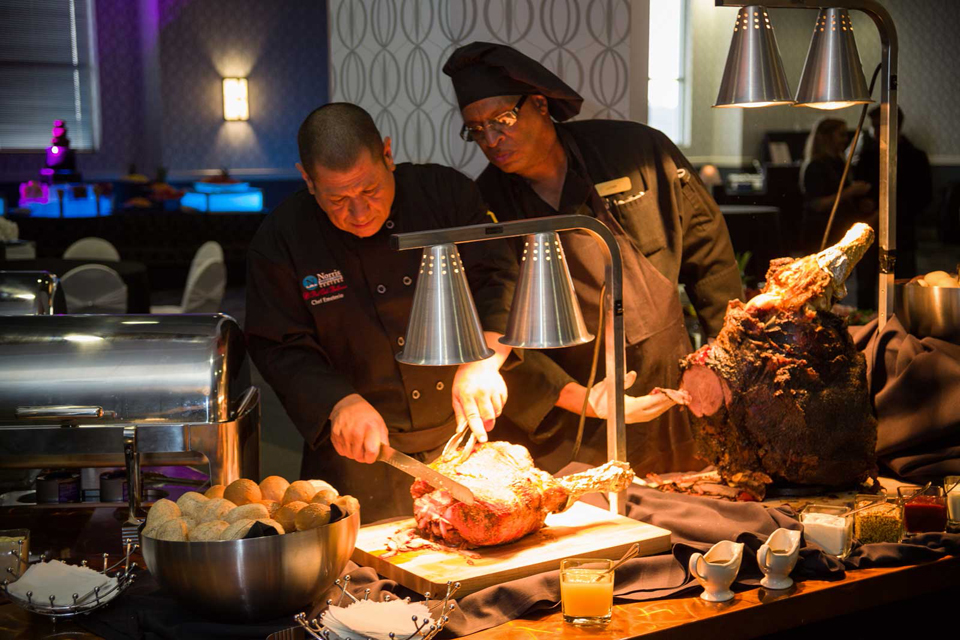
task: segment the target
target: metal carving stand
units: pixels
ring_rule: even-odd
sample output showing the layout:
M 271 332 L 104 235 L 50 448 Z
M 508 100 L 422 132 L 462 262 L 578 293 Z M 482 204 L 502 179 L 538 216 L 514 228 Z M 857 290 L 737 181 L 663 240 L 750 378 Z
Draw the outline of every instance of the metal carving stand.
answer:
M 871 17 L 878 30 L 881 42 L 881 85 L 880 118 L 879 255 L 879 320 L 878 331 L 881 331 L 894 310 L 894 271 L 896 256 L 896 210 L 898 126 L 897 110 L 898 60 L 898 42 L 896 28 L 888 11 L 876 0 L 771 0 L 748 2 L 740 0 L 714 0 L 717 7 L 741 7 L 759 4 L 767 8 L 820 9 L 839 8 L 862 11 Z
M 625 348 L 623 318 L 622 283 L 622 265 L 619 247 L 610 229 L 594 218 L 582 215 L 561 215 L 498 223 L 441 229 L 391 235 L 391 246 L 398 250 L 418 249 L 438 244 L 455 244 L 518 237 L 543 232 L 577 230 L 587 231 L 599 245 L 604 256 L 606 289 L 604 296 L 605 313 L 604 338 L 606 372 L 614 372 L 613 384 L 608 386 L 608 405 L 616 408 L 607 418 L 607 455 L 609 460 L 626 461 L 626 447 L 624 401 Z M 625 506 L 619 495 L 612 492 L 609 496 L 611 513 L 622 513 Z
M 124 452 L 128 483 L 128 517 L 122 526 L 122 544 L 126 546 L 135 545 L 139 542 L 139 530 L 142 521 L 137 517 L 141 504 L 141 493 L 142 481 L 140 463 L 140 456 L 137 440 L 137 426 L 123 427 Z

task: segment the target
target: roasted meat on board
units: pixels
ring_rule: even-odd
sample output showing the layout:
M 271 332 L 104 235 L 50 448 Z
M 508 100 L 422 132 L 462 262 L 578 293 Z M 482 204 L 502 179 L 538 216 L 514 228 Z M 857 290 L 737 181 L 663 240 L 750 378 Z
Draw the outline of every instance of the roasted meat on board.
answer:
M 459 455 L 442 457 L 429 465 L 467 487 L 474 493 L 475 503 L 470 505 L 457 501 L 446 490 L 436 489 L 419 478 L 411 487 L 418 530 L 422 535 L 441 540 L 452 546 L 488 546 L 512 542 L 541 528 L 547 515 L 564 511 L 583 494 L 593 492 L 622 491 L 632 482 L 634 474 L 626 462 L 613 461 L 582 473 L 557 478 L 535 467 L 531 456 L 525 447 L 501 441 L 493 441 L 477 445 L 465 460 Z
M 829 487 L 853 486 L 876 475 L 877 422 L 873 414 L 867 385 L 865 357 L 856 350 L 844 320 L 830 311 L 834 301 L 845 296 L 844 282 L 875 237 L 872 228 L 857 222 L 836 246 L 799 259 L 782 258 L 771 261 L 762 292 L 745 304 L 737 300 L 729 302 L 722 330 L 715 341 L 681 360 L 682 389 L 690 393 L 691 420 L 701 456 L 716 465 L 723 479 L 761 499 L 772 482 Z

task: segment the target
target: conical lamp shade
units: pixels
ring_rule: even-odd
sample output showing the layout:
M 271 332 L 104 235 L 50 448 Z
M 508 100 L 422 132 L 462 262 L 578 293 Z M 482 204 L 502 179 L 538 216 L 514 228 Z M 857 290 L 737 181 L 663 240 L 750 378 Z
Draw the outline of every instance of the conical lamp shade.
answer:
M 787 82 L 773 28 L 765 8 L 758 6 L 747 6 L 739 10 L 715 107 L 758 107 L 793 104 L 793 99 Z
M 802 74 L 796 98 L 796 106 L 805 106 L 828 110 L 872 102 L 866 83 L 854 35 L 852 22 L 846 9 L 831 8 L 820 10 Z
M 561 243 L 556 232 L 546 232 L 525 236 L 520 273 L 515 291 L 506 334 L 499 342 L 518 348 L 553 348 L 570 346 L 588 342 L 594 338 L 586 328 L 576 296 Z
M 396 357 L 399 362 L 414 365 L 452 365 L 481 360 L 491 356 L 495 353 L 486 345 L 478 316 L 457 248 L 453 243 L 429 246 L 424 250 L 403 349 Z

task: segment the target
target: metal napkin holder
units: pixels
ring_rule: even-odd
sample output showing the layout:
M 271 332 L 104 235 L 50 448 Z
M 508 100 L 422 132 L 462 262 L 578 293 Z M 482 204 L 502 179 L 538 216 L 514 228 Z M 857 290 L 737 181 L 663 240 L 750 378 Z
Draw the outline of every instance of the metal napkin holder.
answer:
M 8 579 L 4 579 L 0 585 L 0 589 L 8 599 L 26 611 L 53 618 L 65 618 L 89 613 L 107 604 L 126 589 L 134 581 L 136 565 L 130 561 L 132 552 L 136 549 L 137 544 L 126 544 L 124 556 L 112 565 L 108 564 L 109 554 L 103 553 L 103 569 L 99 572 L 104 576 L 116 579 L 116 584 L 103 591 L 98 587 L 85 594 L 72 594 L 73 604 L 57 604 L 54 595 L 34 598 L 33 592 L 27 591 L 27 600 L 23 600 L 10 592 L 8 587 L 10 583 Z M 22 553 L 12 549 L 9 553 L 20 559 Z M 36 562 L 44 562 L 48 559 L 44 555 Z M 87 561 L 83 560 L 80 566 L 87 567 Z M 22 552 L 23 541 L 21 540 L 19 545 Z M 12 569 L 7 570 L 13 573 Z
M 439 617 L 435 622 L 432 617 L 418 621 L 417 616 L 412 616 L 412 621 L 417 628 L 414 632 L 397 634 L 390 632 L 389 637 L 396 640 L 432 640 L 444 627 L 449 620 L 449 613 L 455 609 L 456 605 L 449 601 L 461 586 L 459 582 L 447 582 L 447 589 L 443 599 L 428 609 L 432 612 L 438 609 Z M 322 616 L 320 622 L 316 618 L 308 620 L 305 613 L 301 612 L 295 616 L 295 620 L 310 637 L 319 640 L 334 640 L 338 637 L 322 626 Z M 337 579 L 334 584 L 341 589 L 341 594 L 337 601 L 336 606 L 340 607 L 345 597 L 349 597 L 354 603 L 362 601 L 348 591 L 351 576 L 347 575 L 342 579 Z M 387 591 L 382 594 L 382 602 L 388 602 L 395 596 Z M 371 591 L 368 587 L 364 593 L 362 600 L 369 600 Z M 423 594 L 425 603 L 430 600 L 431 593 L 427 592 Z M 328 599 L 325 603 L 329 606 L 333 604 L 333 599 Z M 410 602 L 411 598 L 407 597 L 405 601 Z

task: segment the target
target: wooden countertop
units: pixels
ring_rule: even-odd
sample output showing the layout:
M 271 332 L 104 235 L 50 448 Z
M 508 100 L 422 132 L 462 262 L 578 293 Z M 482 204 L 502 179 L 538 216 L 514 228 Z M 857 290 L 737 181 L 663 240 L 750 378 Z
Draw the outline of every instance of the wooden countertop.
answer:
M 837 581 L 809 580 L 797 583 L 791 589 L 780 592 L 760 588 L 738 593 L 733 600 L 725 603 L 711 603 L 700 600 L 699 595 L 637 603 L 615 605 L 612 622 L 603 628 L 580 628 L 564 623 L 560 612 L 515 621 L 465 637 L 471 640 L 529 640 L 534 639 L 557 640 L 571 638 L 616 639 L 641 637 L 662 640 L 677 638 L 755 638 L 784 631 L 828 619 L 844 616 L 935 593 L 952 595 L 940 599 L 954 601 L 960 593 L 960 557 L 948 557 L 932 563 L 892 568 L 873 568 L 847 572 L 845 579 Z M 885 633 L 872 635 L 846 633 L 848 637 L 891 637 Z M 883 625 L 891 623 L 890 617 L 878 620 L 872 615 L 870 621 Z M 936 605 L 931 604 L 929 611 L 936 611 Z
M 740 592 L 732 601 L 725 603 L 707 603 L 697 596 L 615 605 L 612 623 L 602 628 L 583 629 L 564 623 L 559 612 L 521 619 L 465 637 L 471 640 L 560 640 L 570 638 L 616 639 L 641 637 L 661 640 L 678 638 L 755 638 L 772 634 L 782 639 L 784 631 L 833 619 L 839 620 L 831 632 L 842 632 L 849 637 L 889 637 L 889 625 L 898 619 L 894 616 L 877 616 L 874 612 L 895 603 L 924 598 L 925 612 L 936 611 L 949 602 L 955 602 L 960 594 L 960 557 L 949 557 L 932 563 L 894 568 L 877 568 L 849 571 L 841 581 L 806 580 L 783 592 L 769 591 L 763 588 Z M 87 640 L 99 640 L 99 636 L 87 633 L 73 620 L 61 620 L 54 624 L 47 619 L 27 613 L 10 603 L 0 605 L 0 637 L 21 640 L 46 638 L 52 635 Z M 861 632 L 876 630 L 872 633 L 850 633 L 854 628 Z M 855 617 L 850 615 L 865 612 L 869 615 Z

